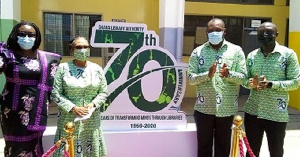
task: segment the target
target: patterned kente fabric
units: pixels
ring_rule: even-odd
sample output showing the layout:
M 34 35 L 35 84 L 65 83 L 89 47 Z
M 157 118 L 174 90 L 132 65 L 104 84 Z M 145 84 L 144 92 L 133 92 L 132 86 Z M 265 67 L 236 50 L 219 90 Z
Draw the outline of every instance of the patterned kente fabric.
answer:
M 6 82 L 0 98 L 1 110 L 1 123 L 3 135 L 6 143 L 5 152 L 5 156 L 20 156 L 24 155 L 35 156 L 39 156 L 43 152 L 42 147 L 41 138 L 46 127 L 47 123 L 48 107 L 55 73 L 61 58 L 59 55 L 43 51 L 37 50 L 38 58 L 33 58 L 23 57 L 16 54 L 11 50 L 8 50 L 5 43 L 0 43 L 0 73 L 5 74 Z
M 218 117 L 225 117 L 233 115 L 237 112 L 238 102 L 239 89 L 240 85 L 246 77 L 246 66 L 244 53 L 240 47 L 224 40 L 223 44 L 219 50 L 216 50 L 207 42 L 193 50 L 193 51 L 190 57 L 188 71 L 189 81 L 191 85 L 196 85 L 197 94 L 197 98 L 194 109 L 202 113 L 206 114 L 215 115 Z M 227 78 L 223 78 L 219 77 L 218 70 L 222 67 L 225 62 L 229 70 L 229 75 Z M 218 62 L 217 71 L 213 77 L 211 78 L 208 77 L 209 69 L 216 61 Z
M 74 134 L 76 138 L 74 141 L 75 149 L 75 157 L 98 157 L 106 155 L 106 149 L 102 132 L 101 128 L 100 110 L 100 106 L 103 105 L 106 100 L 107 94 L 107 84 L 103 69 L 98 65 L 94 63 L 87 61 L 87 65 L 85 68 L 81 68 L 74 65 L 72 61 L 68 61 L 70 62 L 60 64 L 56 74 L 52 93 L 53 99 L 59 106 L 59 113 L 57 129 L 55 137 L 55 143 L 62 137 L 66 137 L 67 133 L 63 129 L 65 124 L 68 122 L 73 122 L 76 116 L 71 110 L 74 106 L 82 107 L 92 102 L 96 105 L 96 110 L 92 114 L 91 118 L 81 121 L 75 122 L 76 130 L 75 128 Z M 53 153 L 55 157 L 63 156 L 63 150 L 64 144 Z
M 253 51 L 247 56 L 247 62 L 248 78 L 251 78 L 255 76 L 256 74 L 260 76 L 264 75 L 268 81 L 270 81 L 273 83 L 272 88 L 267 88 L 263 90 L 259 91 L 256 89 L 250 89 L 250 95 L 244 107 L 244 111 L 252 115 L 256 115 L 260 118 L 273 121 L 280 122 L 288 122 L 289 119 L 287 107 L 289 103 L 289 96 L 288 91 L 296 90 L 299 86 L 300 73 L 297 55 L 293 50 L 281 45 L 280 46 L 276 41 L 276 45 L 273 51 L 266 57 L 265 57 L 260 48 Z M 244 86 L 248 88 L 248 79 L 244 82 Z

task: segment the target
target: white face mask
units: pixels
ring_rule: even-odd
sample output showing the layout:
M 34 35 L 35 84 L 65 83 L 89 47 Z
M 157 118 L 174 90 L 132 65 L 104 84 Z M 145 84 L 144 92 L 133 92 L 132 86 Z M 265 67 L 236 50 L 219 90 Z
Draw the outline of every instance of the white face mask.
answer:
M 35 41 L 35 38 L 26 36 L 26 37 L 17 36 L 18 40 L 17 42 L 22 49 L 27 50 L 31 49 L 34 45 Z
M 217 45 L 221 42 L 223 41 L 223 36 L 224 32 L 222 31 L 218 32 L 214 31 L 215 32 L 208 33 L 208 38 L 209 42 L 213 45 Z

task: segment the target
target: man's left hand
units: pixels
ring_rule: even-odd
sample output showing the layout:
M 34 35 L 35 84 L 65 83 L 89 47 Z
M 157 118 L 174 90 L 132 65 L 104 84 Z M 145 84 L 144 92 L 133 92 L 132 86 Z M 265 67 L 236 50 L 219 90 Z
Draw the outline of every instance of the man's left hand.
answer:
M 229 70 L 226 64 L 227 63 L 223 63 L 223 65 L 221 69 L 219 71 L 219 76 L 222 77 L 228 77 L 229 73 Z
M 260 76 L 259 85 L 258 83 L 257 90 L 265 90 L 263 89 L 267 88 L 268 82 L 265 76 Z

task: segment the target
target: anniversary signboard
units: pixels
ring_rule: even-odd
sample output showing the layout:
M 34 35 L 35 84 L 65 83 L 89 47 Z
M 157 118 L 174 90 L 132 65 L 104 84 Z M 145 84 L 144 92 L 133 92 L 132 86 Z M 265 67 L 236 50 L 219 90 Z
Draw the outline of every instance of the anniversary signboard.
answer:
M 159 47 L 159 36 L 153 31 L 147 30 L 146 24 L 107 22 L 98 21 L 92 29 L 91 46 L 100 48 L 107 47 L 117 48 L 118 50 L 108 62 L 104 69 L 107 81 L 109 93 L 106 104 L 101 108 L 103 112 L 101 116 L 102 121 L 101 124 L 103 130 L 132 130 L 165 129 L 176 129 L 179 127 L 185 127 L 187 122 L 186 116 L 184 112 L 180 111 L 180 106 L 185 91 L 186 75 L 186 71 L 187 67 L 182 64 L 177 63 L 173 55 L 167 50 Z

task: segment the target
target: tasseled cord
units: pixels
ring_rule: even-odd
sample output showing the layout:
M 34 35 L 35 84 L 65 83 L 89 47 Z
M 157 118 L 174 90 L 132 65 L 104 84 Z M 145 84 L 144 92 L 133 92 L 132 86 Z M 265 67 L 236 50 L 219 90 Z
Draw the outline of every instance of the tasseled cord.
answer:
M 243 132 L 242 134 L 245 145 L 246 145 L 247 151 L 250 156 L 251 157 L 256 157 L 253 152 L 250 146 L 247 138 L 245 133 Z
M 60 139 L 57 143 L 56 141 L 56 145 L 55 143 L 47 152 L 42 155 L 42 157 L 49 157 L 62 143 L 62 142 Z M 68 155 L 67 157 L 69 157 Z

